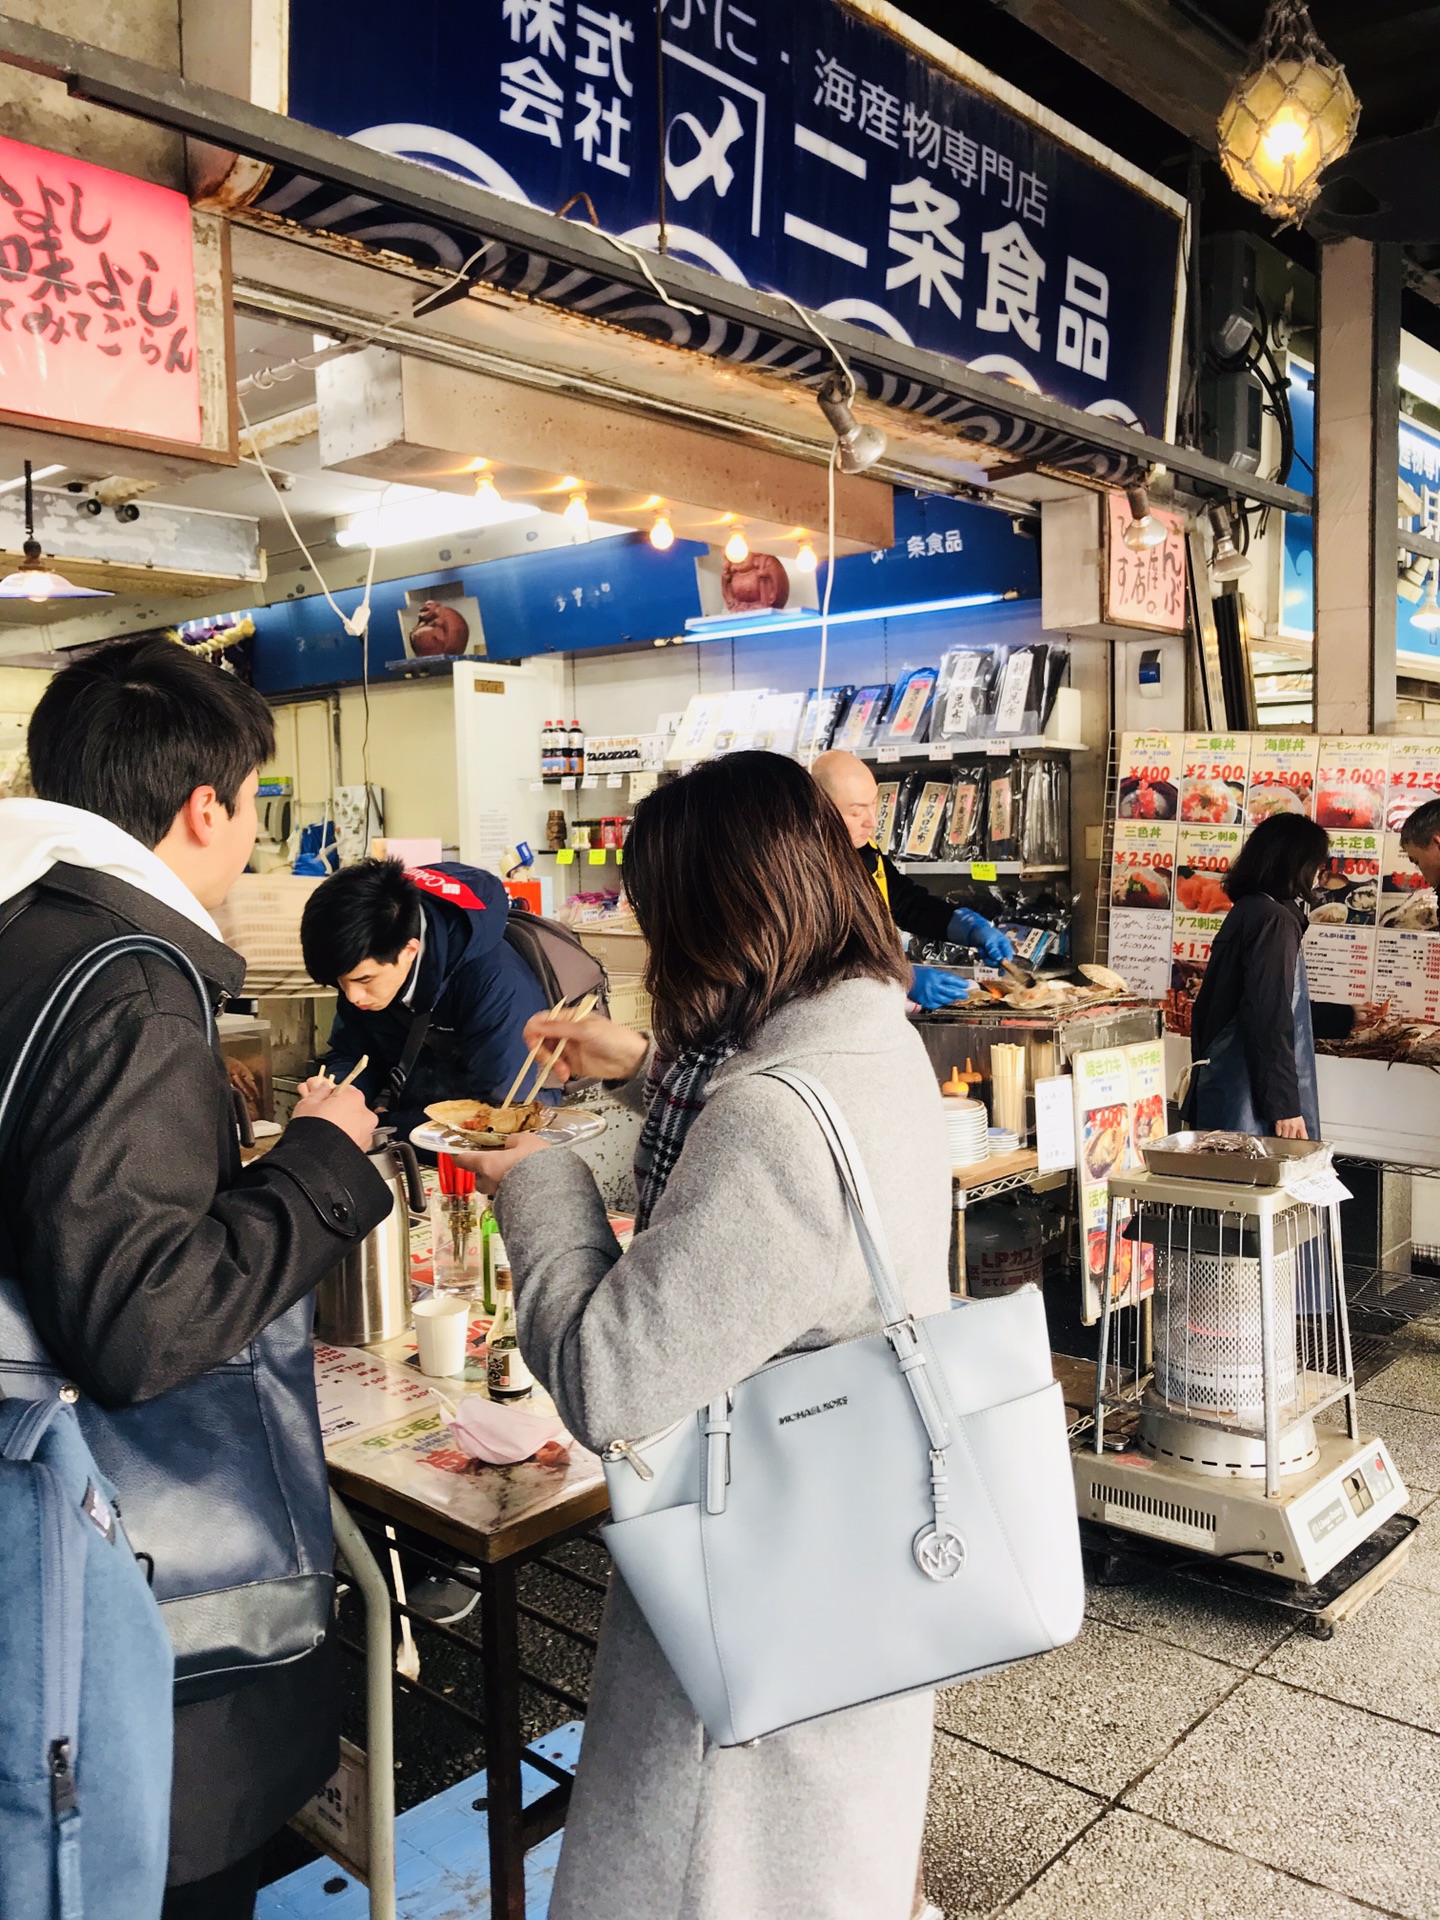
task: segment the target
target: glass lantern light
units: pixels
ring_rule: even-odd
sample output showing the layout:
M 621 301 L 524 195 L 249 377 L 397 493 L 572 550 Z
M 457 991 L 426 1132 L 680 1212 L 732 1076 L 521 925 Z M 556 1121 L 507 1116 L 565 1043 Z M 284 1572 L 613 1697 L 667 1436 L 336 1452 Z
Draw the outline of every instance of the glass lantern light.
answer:
M 1254 65 L 1236 82 L 1218 122 L 1219 158 L 1233 187 L 1284 225 L 1302 221 L 1318 197 L 1322 172 L 1351 148 L 1361 109 L 1343 70 L 1316 35 L 1303 0 L 1271 0 L 1256 46 Z

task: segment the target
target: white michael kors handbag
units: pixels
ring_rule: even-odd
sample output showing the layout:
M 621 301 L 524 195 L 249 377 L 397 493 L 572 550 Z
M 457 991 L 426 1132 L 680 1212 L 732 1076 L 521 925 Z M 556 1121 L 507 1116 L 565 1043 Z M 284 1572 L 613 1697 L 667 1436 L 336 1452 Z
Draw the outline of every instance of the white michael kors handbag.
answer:
M 1079 1633 L 1084 1599 L 1076 1512 L 1061 1389 L 1053 1378 L 1042 1296 L 1034 1287 L 915 1320 L 906 1312 L 868 1180 L 848 1127 L 819 1082 L 796 1070 L 771 1070 L 805 1102 L 828 1140 L 883 1318 L 883 1334 L 775 1360 L 696 1415 L 647 1440 L 617 1442 L 605 1451 L 612 1516 L 605 1538 L 619 1570 L 711 1738 L 722 1747 L 741 1744 L 828 1713 L 958 1680 L 1057 1647 Z

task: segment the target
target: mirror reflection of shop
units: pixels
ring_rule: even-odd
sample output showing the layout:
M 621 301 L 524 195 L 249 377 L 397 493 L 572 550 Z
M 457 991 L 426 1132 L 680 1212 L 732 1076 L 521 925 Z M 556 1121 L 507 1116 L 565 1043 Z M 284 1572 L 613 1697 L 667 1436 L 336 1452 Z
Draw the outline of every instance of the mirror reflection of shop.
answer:
M 439 660 L 486 656 L 487 650 L 479 602 L 465 593 L 459 582 L 433 582 L 405 591 L 405 603 L 398 616 L 407 659 Z

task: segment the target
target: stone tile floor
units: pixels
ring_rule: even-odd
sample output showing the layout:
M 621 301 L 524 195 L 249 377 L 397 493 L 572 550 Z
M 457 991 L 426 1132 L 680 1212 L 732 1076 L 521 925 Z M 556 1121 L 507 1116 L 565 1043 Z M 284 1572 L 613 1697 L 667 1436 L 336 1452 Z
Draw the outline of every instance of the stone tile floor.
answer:
M 1362 1419 L 1390 1442 L 1422 1526 L 1399 1577 L 1328 1642 L 1313 1641 L 1283 1609 L 1202 1590 L 1180 1579 L 1090 1591 L 1086 1629 L 1070 1648 L 939 1697 L 925 1856 L 928 1894 L 948 1920 L 1130 1920 L 1339 1920 L 1366 1915 L 1440 1919 L 1440 1352 L 1431 1322 L 1395 1339 L 1389 1364 L 1363 1384 Z

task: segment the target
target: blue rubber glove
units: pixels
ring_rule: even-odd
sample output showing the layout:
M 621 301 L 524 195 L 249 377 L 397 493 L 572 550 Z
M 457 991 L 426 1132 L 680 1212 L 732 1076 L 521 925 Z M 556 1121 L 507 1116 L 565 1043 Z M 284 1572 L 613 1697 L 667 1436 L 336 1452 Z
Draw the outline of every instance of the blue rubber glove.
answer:
M 922 1010 L 937 1010 L 965 999 L 973 991 L 971 983 L 945 970 L 916 964 L 913 968 L 913 975 L 908 998 Z
M 975 947 L 988 964 L 998 966 L 1004 961 L 1013 958 L 1015 950 L 1010 938 L 1000 929 L 971 909 L 959 908 L 952 916 L 947 929 L 947 938 L 951 943 Z

